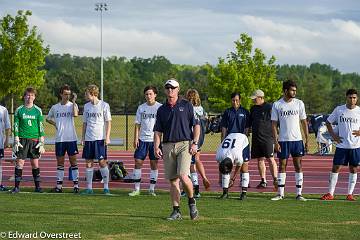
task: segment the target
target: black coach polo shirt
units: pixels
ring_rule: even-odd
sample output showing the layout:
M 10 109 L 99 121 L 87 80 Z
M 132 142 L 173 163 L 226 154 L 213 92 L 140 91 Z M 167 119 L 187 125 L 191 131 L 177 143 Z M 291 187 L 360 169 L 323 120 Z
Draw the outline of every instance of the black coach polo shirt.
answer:
M 165 143 L 169 142 L 192 141 L 192 130 L 193 126 L 199 123 L 195 118 L 192 104 L 186 100 L 182 99 L 178 99 L 174 106 L 169 105 L 167 102 L 160 107 L 157 112 L 156 122 L 153 130 L 159 132 L 163 132 L 163 142 Z
M 240 106 L 238 110 L 237 110 L 233 107 L 226 109 L 222 117 L 221 123 L 221 127 L 227 128 L 227 134 L 234 133 L 245 133 L 245 128 L 249 128 L 249 111 L 244 108 Z

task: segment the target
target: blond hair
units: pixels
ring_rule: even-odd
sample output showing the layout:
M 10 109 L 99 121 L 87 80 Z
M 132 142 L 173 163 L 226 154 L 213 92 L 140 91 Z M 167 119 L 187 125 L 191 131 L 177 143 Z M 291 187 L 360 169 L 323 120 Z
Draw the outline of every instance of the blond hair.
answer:
M 88 85 L 87 89 L 86 87 L 86 92 L 89 92 L 90 95 L 98 97 L 99 93 L 99 89 L 96 85 L 92 84 L 90 85 Z
M 188 89 L 186 95 L 187 100 L 192 103 L 193 106 L 200 106 L 201 104 L 201 102 L 199 94 L 197 90 L 195 89 Z

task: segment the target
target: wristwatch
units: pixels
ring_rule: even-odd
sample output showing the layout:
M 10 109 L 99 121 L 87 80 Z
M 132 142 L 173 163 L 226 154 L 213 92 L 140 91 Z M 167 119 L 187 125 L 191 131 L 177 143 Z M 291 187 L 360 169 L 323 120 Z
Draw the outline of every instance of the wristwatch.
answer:
M 197 145 L 198 145 L 198 142 L 194 140 L 193 139 L 192 144 Z

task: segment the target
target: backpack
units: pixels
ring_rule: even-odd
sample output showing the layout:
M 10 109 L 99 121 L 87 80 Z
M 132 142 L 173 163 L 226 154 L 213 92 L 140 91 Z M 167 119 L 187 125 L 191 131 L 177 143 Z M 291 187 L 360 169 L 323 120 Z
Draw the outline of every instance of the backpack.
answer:
M 109 167 L 110 179 L 113 180 L 123 180 L 124 177 L 128 175 L 128 173 L 124 166 L 123 162 L 119 161 L 113 161 L 109 162 Z

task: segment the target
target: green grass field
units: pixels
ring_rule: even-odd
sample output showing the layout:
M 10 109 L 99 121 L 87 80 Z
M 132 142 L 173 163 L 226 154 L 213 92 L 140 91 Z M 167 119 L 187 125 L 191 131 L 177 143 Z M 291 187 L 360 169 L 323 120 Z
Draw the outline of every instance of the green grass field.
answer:
M 127 192 L 121 191 L 115 191 L 113 196 L 96 195 L 92 196 L 74 195 L 70 193 L 60 194 L 46 194 L 24 193 L 13 195 L 6 193 L 0 193 L 1 211 L 0 232 L 39 233 L 43 231 L 49 233 L 81 233 L 82 239 L 347 239 L 360 239 L 360 201 L 350 202 L 340 200 L 328 202 L 318 201 L 319 195 L 306 196 L 315 200 L 304 202 L 294 201 L 294 196 L 290 196 L 283 201 L 273 202 L 269 200 L 272 195 L 255 193 L 249 193 L 248 199 L 244 202 L 237 200 L 238 193 L 233 193 L 231 199 L 223 200 L 216 199 L 217 193 L 204 193 L 197 203 L 200 213 L 200 219 L 194 222 L 189 219 L 187 206 L 184 198 L 181 207 L 184 220 L 169 223 L 166 219 L 171 210 L 168 192 L 161 192 L 156 198 L 145 195 L 133 198 L 127 197 Z

